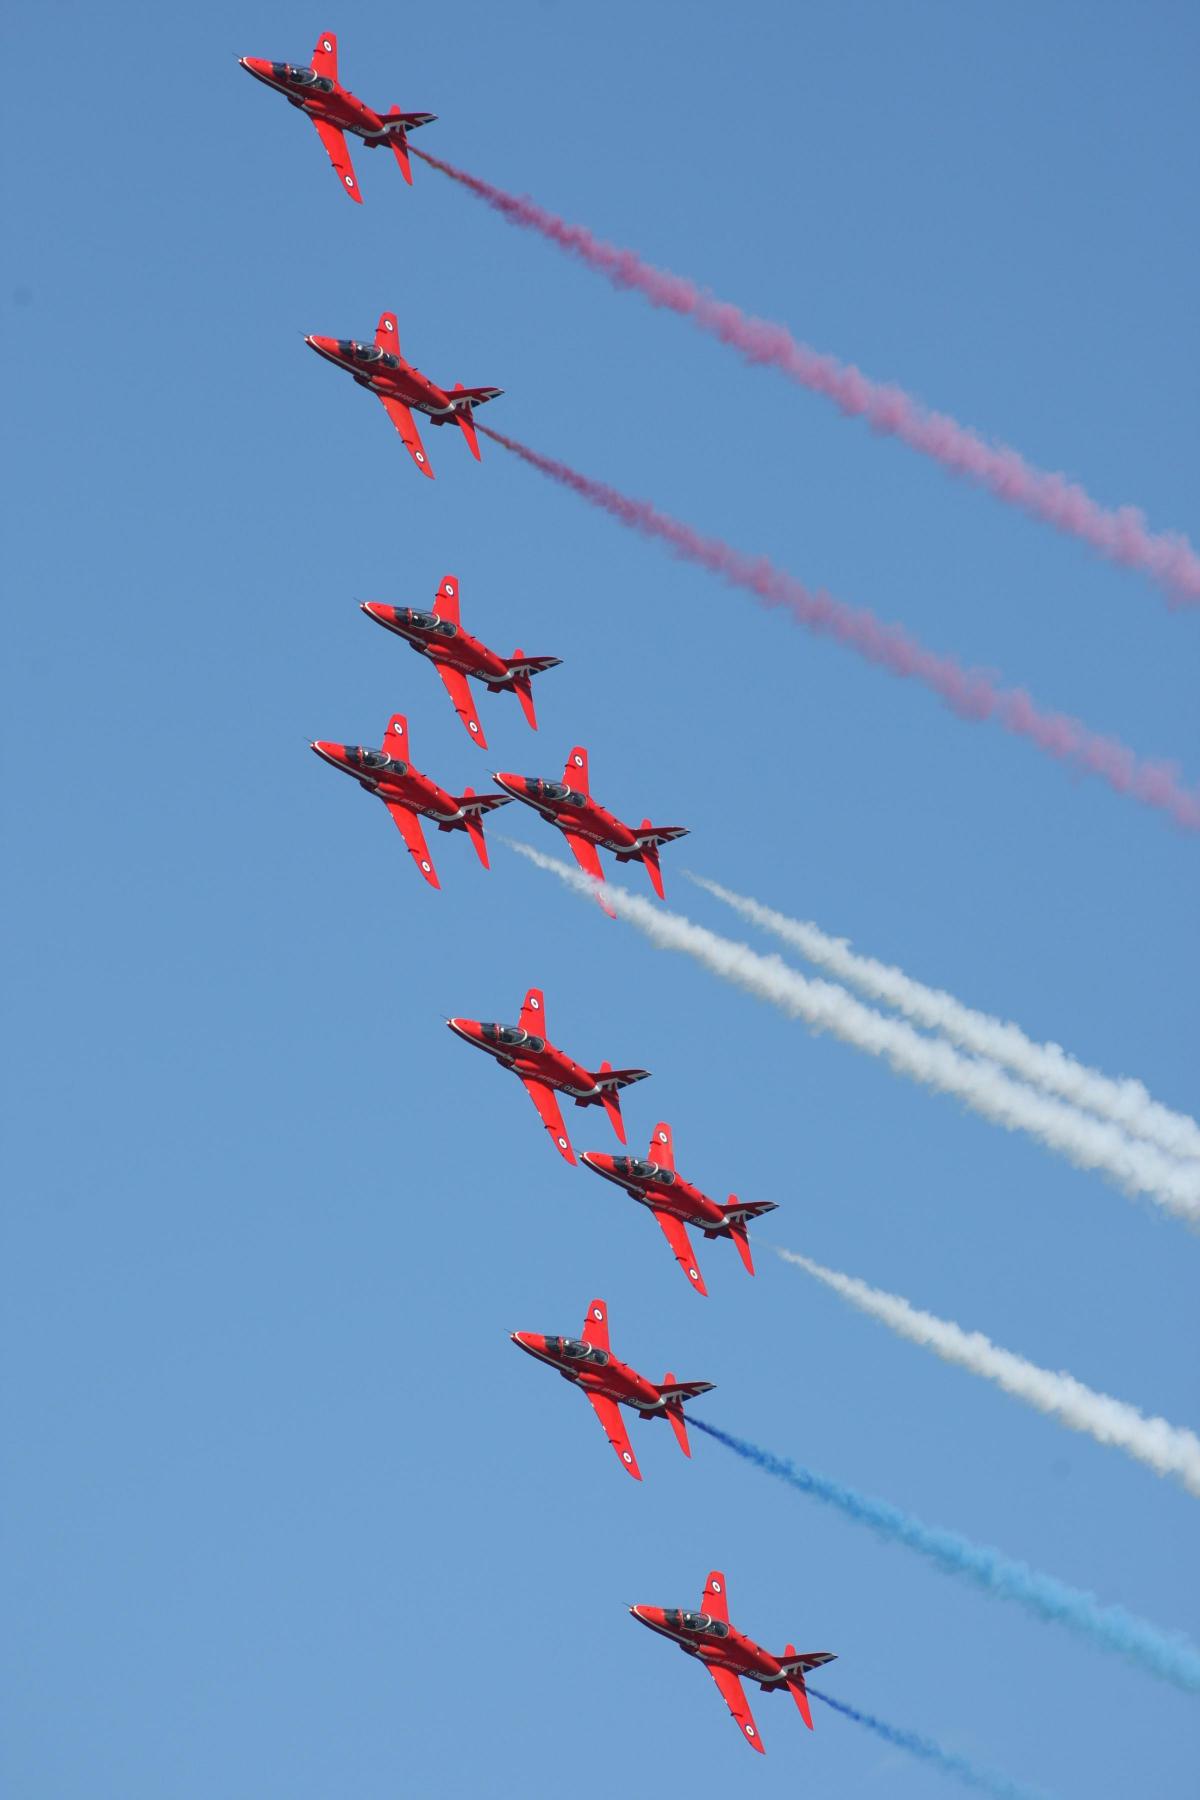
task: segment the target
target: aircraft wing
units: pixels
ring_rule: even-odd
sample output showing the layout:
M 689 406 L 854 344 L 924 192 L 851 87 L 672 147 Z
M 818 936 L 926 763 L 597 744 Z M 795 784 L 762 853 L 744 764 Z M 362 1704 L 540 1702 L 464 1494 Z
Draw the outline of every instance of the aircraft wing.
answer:
M 558 1103 L 552 1090 L 544 1083 L 532 1077 L 521 1075 L 521 1079 L 534 1104 L 543 1123 L 556 1147 L 567 1161 L 574 1165 L 576 1159 L 565 1129 Z
M 564 831 L 563 835 L 577 862 L 585 873 L 597 880 L 603 882 L 605 878 L 596 846 L 591 842 L 569 831 Z M 602 910 L 611 918 L 616 918 L 614 909 L 601 893 L 597 892 L 595 897 Z
M 361 196 L 347 147 L 343 130 L 319 118 L 313 118 L 312 122 L 347 193 L 357 203 L 361 203 Z
M 386 800 L 385 804 L 399 830 L 421 873 L 434 888 L 439 888 L 440 884 L 433 866 L 418 816 L 398 801 Z
M 576 860 L 585 873 L 598 880 L 603 880 L 604 876 L 597 849 L 593 843 L 569 831 L 564 831 L 564 837 Z
M 608 1397 L 585 1389 L 586 1396 L 597 1415 L 609 1441 L 624 1466 L 635 1479 L 642 1480 L 641 1474 L 621 1416 L 618 1404 Z
M 746 1739 L 755 1750 L 764 1754 L 764 1748 L 762 1744 L 739 1678 L 733 1671 L 721 1666 L 705 1662 L 730 1711 Z
M 467 678 L 463 671 L 436 661 L 435 666 L 456 711 L 472 738 L 481 746 L 487 748 L 486 740 Z
M 703 1295 L 707 1295 L 707 1290 L 695 1260 L 685 1227 L 675 1215 L 655 1208 L 650 1209 L 665 1235 L 675 1257 L 696 1290 Z
M 380 394 L 377 395 L 421 472 L 430 478 L 435 478 L 409 408 L 396 398 Z
M 311 66 L 316 74 L 337 83 L 338 79 L 338 57 L 336 36 L 329 32 L 323 32 L 314 49 Z

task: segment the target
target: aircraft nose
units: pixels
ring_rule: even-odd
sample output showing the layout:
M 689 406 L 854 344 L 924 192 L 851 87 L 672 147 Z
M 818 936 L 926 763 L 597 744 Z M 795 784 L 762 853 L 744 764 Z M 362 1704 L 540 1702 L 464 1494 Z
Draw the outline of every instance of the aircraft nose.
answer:
M 515 794 L 521 785 L 521 777 L 511 772 L 495 772 L 490 777 L 495 783 L 507 792 Z

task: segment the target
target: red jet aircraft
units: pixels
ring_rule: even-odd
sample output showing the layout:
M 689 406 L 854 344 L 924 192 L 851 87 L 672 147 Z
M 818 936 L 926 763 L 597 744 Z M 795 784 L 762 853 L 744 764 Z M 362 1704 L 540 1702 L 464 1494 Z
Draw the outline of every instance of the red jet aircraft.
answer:
M 551 1044 L 541 1034 L 545 1028 L 545 1008 L 542 990 L 530 989 L 526 995 L 517 1026 L 453 1018 L 446 1021 L 448 1027 L 467 1042 L 491 1055 L 504 1067 L 512 1069 L 524 1085 L 556 1147 L 571 1165 L 576 1161 L 553 1090 L 569 1096 L 578 1107 L 603 1104 L 620 1142 L 626 1143 L 618 1090 L 648 1077 L 649 1072 L 641 1069 L 614 1069 L 606 1060 L 595 1075 Z
M 377 395 L 421 472 L 434 478 L 410 409 L 421 411 L 438 427 L 452 420 L 459 425 L 476 460 L 481 460 L 472 408 L 497 397 L 504 391 L 497 388 L 464 388 L 460 382 L 446 392 L 400 356 L 396 314 L 384 312 L 379 319 L 374 345 L 313 335 L 306 336 L 307 345 L 336 366 L 352 374 L 355 381 Z
M 583 1390 L 621 1462 L 634 1479 L 642 1479 L 620 1412 L 621 1404 L 637 1411 L 643 1419 L 668 1418 L 684 1455 L 691 1457 L 682 1403 L 712 1389 L 714 1384 L 703 1382 L 678 1383 L 669 1371 L 661 1384 L 656 1384 L 613 1357 L 610 1353 L 607 1306 L 602 1299 L 593 1300 L 588 1310 L 581 1340 L 521 1332 L 511 1334 L 511 1340 L 530 1355 L 545 1362 Z
M 698 1658 L 710 1672 L 742 1733 L 753 1748 L 763 1754 L 763 1747 L 742 1687 L 742 1678 L 757 1681 L 764 1692 L 790 1690 L 807 1727 L 813 1727 L 804 1673 L 837 1659 L 833 1652 L 798 1653 L 790 1643 L 778 1658 L 734 1629 L 728 1622 L 727 1591 L 723 1573 L 714 1570 L 709 1576 L 699 1613 L 645 1606 L 630 1606 L 630 1613 L 644 1625 L 677 1643 L 683 1651 Z
M 436 114 L 401 112 L 397 106 L 380 115 L 339 85 L 337 71 L 337 38 L 326 31 L 317 41 L 310 68 L 246 57 L 237 59 L 247 72 L 286 97 L 291 104 L 301 109 L 313 124 L 350 199 L 361 204 L 361 196 L 346 145 L 345 132 L 352 133 L 371 149 L 385 144 L 392 148 L 407 183 L 413 184 L 406 133 L 434 121 Z
M 537 728 L 530 677 L 561 664 L 557 657 L 528 657 L 518 648 L 509 659 L 501 656 L 464 631 L 460 623 L 460 588 L 456 576 L 446 575 L 438 590 L 431 613 L 373 602 L 361 602 L 361 610 L 373 620 L 400 637 L 433 663 L 465 728 L 481 747 L 488 747 L 468 682 L 468 676 L 486 682 L 489 692 L 514 691 L 531 728 Z
M 422 815 L 436 822 L 440 831 L 466 830 L 485 869 L 489 867 L 482 820 L 485 813 L 506 802 L 501 796 L 475 794 L 469 787 L 461 797 L 456 798 L 409 764 L 408 728 L 404 715 L 392 715 L 380 750 L 315 740 L 309 747 L 332 766 L 354 777 L 366 791 L 382 800 L 400 831 L 421 873 L 434 888 L 440 887 L 418 816 Z
M 687 828 L 675 826 L 654 827 L 648 818 L 637 829 L 623 823 L 590 796 L 587 752 L 582 746 L 575 746 L 568 757 L 561 784 L 511 773 L 495 773 L 492 778 L 511 796 L 532 807 L 561 831 L 583 872 L 599 880 L 605 880 L 597 849 L 602 848 L 614 853 L 618 862 L 643 861 L 656 894 L 662 900 L 664 893 L 659 858 L 659 845 L 688 835 Z
M 694 1257 L 686 1228 L 688 1224 L 701 1228 L 708 1239 L 720 1236 L 732 1238 L 749 1273 L 754 1274 L 746 1222 L 777 1209 L 775 1202 L 763 1201 L 742 1203 L 731 1193 L 727 1206 L 716 1202 L 676 1173 L 671 1128 L 662 1121 L 654 1129 L 646 1161 L 588 1151 L 581 1156 L 585 1166 L 621 1187 L 650 1210 L 662 1229 L 675 1256 L 697 1293 L 708 1294 Z

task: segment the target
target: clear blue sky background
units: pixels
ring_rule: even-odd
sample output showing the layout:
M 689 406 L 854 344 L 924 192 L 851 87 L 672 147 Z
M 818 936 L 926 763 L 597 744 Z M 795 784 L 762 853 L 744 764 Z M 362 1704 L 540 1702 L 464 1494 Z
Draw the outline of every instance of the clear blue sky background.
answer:
M 664 854 L 669 902 L 734 929 L 679 873 L 687 864 L 795 912 L 1195 1110 L 1197 841 L 668 559 L 488 446 L 477 468 L 455 434 L 429 434 L 439 481 L 419 480 L 379 408 L 305 350 L 302 332 L 369 335 L 384 306 L 399 312 L 405 348 L 435 376 L 503 386 L 494 423 L 789 567 L 1199 776 L 1196 614 L 1171 616 L 1157 592 L 574 267 L 421 166 L 411 192 L 388 156 L 355 152 L 367 204 L 347 205 L 308 125 L 237 69 L 235 54 L 305 60 L 322 25 L 339 31 L 344 79 L 368 100 L 438 112 L 427 146 L 629 244 L 1025 451 L 1196 536 L 1196 10 L 1186 5 L 483 4 L 399 9 L 345 0 L 335 14 L 273 5 L 32 7 L 8 23 L 5 328 L 10 599 L 4 713 L 13 961 L 6 1275 L 7 1792 L 34 1800 L 613 1794 L 926 1796 L 940 1779 L 824 1710 L 810 1739 L 787 1702 L 755 1695 L 769 1757 L 751 1760 L 704 1675 L 627 1619 L 628 1602 L 694 1603 L 710 1566 L 728 1571 L 736 1620 L 765 1643 L 837 1650 L 829 1690 L 1066 1797 L 1191 1793 L 1199 1751 L 1196 1701 L 881 1544 L 699 1440 L 686 1464 L 663 1428 L 633 1425 L 646 1482 L 626 1481 L 582 1400 L 510 1348 L 511 1329 L 576 1332 L 593 1293 L 610 1300 L 615 1347 L 641 1368 L 716 1381 L 703 1416 L 1200 1638 L 1194 1499 L 876 1328 L 763 1251 L 752 1283 L 726 1245 L 704 1247 L 711 1299 L 697 1301 L 642 1213 L 554 1155 L 524 1095 L 444 1030 L 445 1014 L 511 1018 L 527 984 L 545 987 L 552 1035 L 578 1055 L 653 1069 L 626 1106 L 634 1140 L 671 1119 L 682 1168 L 714 1190 L 778 1200 L 772 1235 L 1178 1422 L 1195 1421 L 1197 1241 L 1152 1209 L 662 956 L 498 847 L 486 876 L 461 838 L 435 840 L 444 892 L 425 889 L 383 811 L 309 755 L 312 736 L 375 743 L 392 708 L 408 711 L 416 762 L 456 789 L 500 766 L 557 774 L 570 743 L 589 745 L 595 791 L 619 811 L 688 823 L 694 836 Z M 483 698 L 491 756 L 472 748 L 431 671 L 359 616 L 356 598 L 426 604 L 446 569 L 461 576 L 466 621 L 489 640 L 564 658 L 540 683 L 537 737 L 509 698 Z M 600 1114 L 571 1114 L 576 1146 L 612 1147 Z

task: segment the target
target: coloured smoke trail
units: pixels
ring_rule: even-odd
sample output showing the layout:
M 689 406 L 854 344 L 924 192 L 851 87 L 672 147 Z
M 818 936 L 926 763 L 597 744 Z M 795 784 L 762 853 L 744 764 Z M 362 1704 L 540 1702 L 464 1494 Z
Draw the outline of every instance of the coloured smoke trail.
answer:
M 946 1573 L 955 1574 L 998 1597 L 1020 1604 L 1043 1620 L 1060 1624 L 1099 1646 L 1118 1653 L 1144 1669 L 1188 1691 L 1200 1691 L 1200 1650 L 1182 1635 L 1163 1631 L 1119 1606 L 1103 1605 L 1093 1596 L 946 1529 L 928 1525 L 889 1502 L 868 1495 L 774 1455 L 690 1414 L 689 1423 L 756 1467 L 799 1492 L 828 1504 L 884 1539 L 905 1544 Z
M 994 1800 L 1048 1800 L 1042 1791 L 1031 1789 L 997 1772 L 975 1764 L 964 1756 L 947 1750 L 928 1737 L 892 1725 L 843 1701 L 819 1691 L 808 1683 L 809 1695 L 879 1736 L 889 1743 L 957 1778 L 967 1786 L 994 1796 Z
M 691 281 L 650 265 L 631 251 L 604 243 L 583 227 L 572 225 L 527 199 L 511 195 L 413 146 L 410 152 L 466 188 L 511 223 L 533 230 L 605 277 L 617 288 L 636 290 L 655 306 L 673 311 L 741 353 L 750 364 L 774 367 L 798 384 L 833 401 L 846 416 L 863 417 L 877 434 L 894 436 L 954 474 L 974 481 L 999 498 L 1082 540 L 1110 561 L 1142 571 L 1164 588 L 1173 602 L 1200 602 L 1200 557 L 1184 535 L 1151 532 L 1137 507 L 1105 508 L 1066 477 L 1036 468 L 1010 447 L 989 443 L 948 416 L 930 412 L 902 388 L 870 381 L 859 370 L 796 340 L 784 326 L 754 317 L 701 291 Z
M 792 918 L 705 877 L 683 871 L 696 885 L 871 999 L 895 1007 L 919 1025 L 938 1031 L 965 1049 L 1012 1069 L 1023 1079 L 1103 1117 L 1181 1160 L 1200 1159 L 1200 1126 L 1191 1116 L 1173 1111 L 1154 1100 L 1140 1080 L 1108 1076 L 1075 1060 L 1057 1045 L 1032 1041 L 1017 1025 L 966 1006 L 949 993 L 921 984 L 898 968 L 855 953 L 845 939 L 831 937 L 810 922 Z
M 825 1267 L 798 1253 L 779 1248 L 776 1253 L 787 1263 L 800 1267 L 860 1310 L 893 1330 L 897 1335 L 930 1350 L 944 1360 L 985 1378 L 1070 1428 L 1092 1436 L 1099 1443 L 1119 1448 L 1160 1474 L 1176 1477 L 1190 1493 L 1200 1496 L 1200 1438 L 1189 1429 L 1173 1425 L 1161 1417 L 1146 1417 L 1133 1405 L 1087 1387 L 1066 1372 L 1048 1370 L 992 1343 L 985 1335 L 911 1306 L 903 1297 L 872 1287 L 859 1279 Z
M 886 624 L 866 608 L 854 608 L 821 590 L 813 591 L 763 557 L 750 556 L 661 512 L 647 502 L 631 498 L 477 421 L 477 430 L 630 529 L 668 544 L 674 553 L 752 594 L 764 607 L 782 609 L 797 623 L 818 635 L 833 637 L 873 664 L 932 689 L 959 717 L 976 722 L 991 721 L 1080 771 L 1103 780 L 1118 792 L 1165 812 L 1182 828 L 1200 832 L 1200 792 L 1182 787 L 1172 766 L 1143 759 L 1116 739 L 1097 734 L 1069 716 L 1040 709 L 1022 689 L 1000 689 L 985 672 L 963 668 L 954 658 L 927 650 L 898 626 Z
M 567 888 L 594 901 L 602 895 L 608 906 L 660 949 L 686 955 L 720 979 L 737 986 L 818 1032 L 826 1031 L 870 1055 L 886 1060 L 893 1070 L 936 1091 L 954 1095 L 981 1116 L 1008 1129 L 1020 1129 L 1081 1168 L 1103 1171 L 1131 1194 L 1146 1194 L 1194 1226 L 1200 1225 L 1200 1163 L 1175 1162 L 1152 1145 L 1129 1137 L 1116 1127 L 1009 1077 L 993 1063 L 964 1055 L 942 1040 L 927 1038 L 908 1023 L 869 1008 L 839 985 L 803 976 L 773 954 L 765 956 L 613 883 L 602 883 L 520 841 L 505 837 L 500 840 L 535 866 L 554 874 Z

